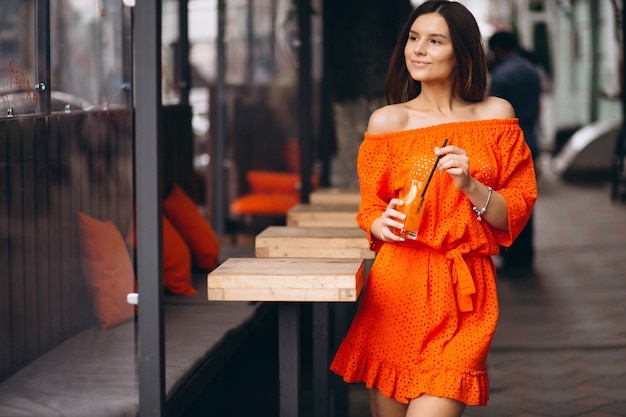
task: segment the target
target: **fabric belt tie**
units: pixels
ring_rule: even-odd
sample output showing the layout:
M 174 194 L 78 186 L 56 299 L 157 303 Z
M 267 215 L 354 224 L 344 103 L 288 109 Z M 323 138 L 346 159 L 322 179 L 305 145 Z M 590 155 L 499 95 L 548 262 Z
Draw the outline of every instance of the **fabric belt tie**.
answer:
M 463 257 L 463 255 L 470 251 L 457 248 L 446 253 L 445 258 L 448 260 L 452 261 L 450 267 L 451 275 L 453 280 L 453 284 L 457 286 L 457 303 L 458 307 L 461 312 L 468 312 L 473 311 L 473 306 L 472 295 L 476 293 L 474 281 L 468 266 Z

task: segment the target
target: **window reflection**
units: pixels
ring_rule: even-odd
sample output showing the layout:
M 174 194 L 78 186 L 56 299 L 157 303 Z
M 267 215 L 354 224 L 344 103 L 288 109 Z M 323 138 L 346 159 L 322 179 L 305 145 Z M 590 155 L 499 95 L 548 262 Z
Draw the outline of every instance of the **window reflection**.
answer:
M 69 112 L 77 110 L 88 110 L 98 107 L 103 108 L 128 106 L 130 101 L 130 66 L 128 50 L 130 43 L 124 40 L 129 37 L 129 13 L 121 2 L 94 0 L 50 0 L 50 63 L 45 57 L 37 56 L 37 50 L 45 50 L 48 46 L 36 44 L 36 29 L 44 25 L 36 19 L 36 0 L 0 0 L 0 99 L 0 117 L 22 116 L 45 111 L 38 106 L 40 89 L 37 74 L 50 74 L 50 84 L 44 87 L 51 95 L 51 112 Z
M 51 82 L 53 90 L 62 92 L 102 107 L 128 105 L 129 80 L 124 78 L 124 65 L 131 65 L 124 62 L 124 7 L 122 1 L 86 0 L 51 0 Z
M 180 89 L 178 84 L 179 80 L 179 75 L 177 69 L 177 49 L 180 37 L 179 22 L 179 7 L 178 0 L 163 0 L 162 5 L 162 33 L 161 38 L 162 72 L 161 76 L 162 84 L 162 101 L 164 105 L 173 104 L 178 104 L 180 101 Z
M 209 139 L 226 143 L 226 161 L 215 161 L 227 167 L 227 196 L 215 196 L 230 202 L 251 190 L 247 180 L 247 173 L 251 170 L 264 170 L 295 173 L 299 172 L 298 141 L 298 38 L 297 15 L 294 4 L 289 0 L 225 0 L 224 34 L 223 45 L 218 38 L 218 0 L 189 0 L 189 12 L 190 62 L 192 66 L 192 96 L 209 98 L 209 106 L 221 105 L 226 116 L 225 138 L 214 138 L 216 121 L 212 118 L 206 123 L 194 123 L 194 126 L 209 126 L 208 134 L 196 137 L 196 161 L 200 179 L 206 180 L 207 167 L 202 165 L 202 161 L 211 161 Z M 219 103 L 214 100 L 218 85 L 218 50 L 220 46 L 224 48 L 225 103 Z M 215 115 L 215 109 L 209 109 L 208 115 Z M 199 112 L 194 112 L 198 120 L 201 116 Z
M 0 48 L 0 117 L 12 116 L 36 110 L 38 97 L 34 90 L 35 84 L 35 32 L 34 28 L 35 18 L 35 7 L 34 0 L 26 1 L 0 0 Z

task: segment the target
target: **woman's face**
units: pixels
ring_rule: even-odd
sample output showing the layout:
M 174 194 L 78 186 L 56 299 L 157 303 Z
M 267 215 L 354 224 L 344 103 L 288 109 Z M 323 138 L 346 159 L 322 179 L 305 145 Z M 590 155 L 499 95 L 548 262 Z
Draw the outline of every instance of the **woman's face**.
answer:
M 456 61 L 447 23 L 443 17 L 436 13 L 430 13 L 419 16 L 410 28 L 408 39 L 404 49 L 406 66 L 413 79 L 421 82 L 442 81 L 451 79 L 454 70 L 456 66 Z

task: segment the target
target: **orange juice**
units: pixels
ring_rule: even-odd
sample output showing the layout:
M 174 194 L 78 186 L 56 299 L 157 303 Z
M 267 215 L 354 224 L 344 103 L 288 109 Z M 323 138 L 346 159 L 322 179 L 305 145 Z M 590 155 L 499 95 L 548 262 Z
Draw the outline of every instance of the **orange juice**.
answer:
M 396 207 L 396 210 L 406 215 L 403 229 L 394 229 L 394 233 L 399 236 L 405 237 L 407 239 L 416 240 L 423 213 L 423 207 L 421 195 L 423 191 L 424 183 L 421 181 L 414 179 L 408 179 L 405 184 L 398 197 L 404 201 L 404 205 Z

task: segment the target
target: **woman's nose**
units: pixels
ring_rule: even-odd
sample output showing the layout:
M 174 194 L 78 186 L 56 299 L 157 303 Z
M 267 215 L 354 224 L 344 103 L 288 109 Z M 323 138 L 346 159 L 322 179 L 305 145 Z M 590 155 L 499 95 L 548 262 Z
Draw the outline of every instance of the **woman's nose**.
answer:
M 425 47 L 424 42 L 420 40 L 415 43 L 414 49 L 414 53 L 418 55 L 421 55 L 425 53 Z

